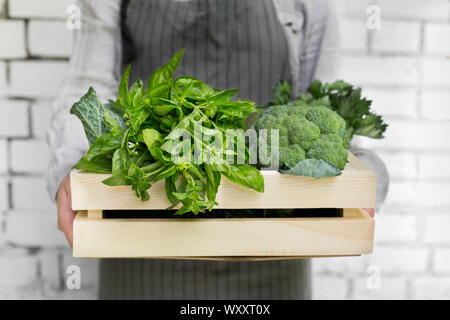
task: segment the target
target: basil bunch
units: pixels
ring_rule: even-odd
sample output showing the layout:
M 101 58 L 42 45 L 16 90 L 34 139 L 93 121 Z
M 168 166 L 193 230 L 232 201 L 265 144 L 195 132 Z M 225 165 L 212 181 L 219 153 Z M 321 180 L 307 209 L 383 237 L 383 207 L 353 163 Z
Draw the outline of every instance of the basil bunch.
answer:
M 230 100 L 239 90 L 218 90 L 193 77 L 185 76 L 173 79 L 173 75 L 183 55 L 184 49 L 174 55 L 168 63 L 155 71 L 150 77 L 145 88 L 142 80 L 138 79 L 129 89 L 130 65 L 126 70 L 120 82 L 118 100 L 103 105 L 92 87 L 71 109 L 71 113 L 76 115 L 82 122 L 88 139 L 91 145 L 89 151 L 73 168 L 99 173 L 111 173 L 112 176 L 102 182 L 109 186 L 130 185 L 138 197 L 143 201 L 149 200 L 148 190 L 153 183 L 164 179 L 166 194 L 172 208 L 181 203 L 177 215 L 189 212 L 197 213 L 212 209 L 216 203 L 216 196 L 222 175 L 231 181 L 259 192 L 264 192 L 264 180 L 258 169 L 248 164 L 249 152 L 245 146 L 245 159 L 238 164 L 226 160 L 238 156 L 233 143 L 226 134 L 227 129 L 239 129 L 243 133 L 236 139 L 243 139 L 244 119 L 250 114 L 258 110 L 252 101 L 234 101 Z M 202 137 L 214 134 L 214 138 L 206 140 L 195 135 L 196 129 L 202 133 Z M 217 143 L 218 135 L 224 142 L 218 151 Z M 190 137 L 180 142 L 181 133 L 187 133 Z

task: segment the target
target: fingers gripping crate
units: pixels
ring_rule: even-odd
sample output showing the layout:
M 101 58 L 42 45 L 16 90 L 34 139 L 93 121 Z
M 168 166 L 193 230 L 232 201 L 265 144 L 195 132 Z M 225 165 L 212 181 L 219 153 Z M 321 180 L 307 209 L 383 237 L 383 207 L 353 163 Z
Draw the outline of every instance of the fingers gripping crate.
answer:
M 344 208 L 342 217 L 274 218 L 207 218 L 185 219 L 181 218 L 159 219 L 124 218 L 120 219 L 103 218 L 102 210 L 124 210 L 126 215 L 126 210 L 154 210 L 167 208 L 170 204 L 166 198 L 163 181 L 154 184 L 150 190 L 150 201 L 143 202 L 135 196 L 130 187 L 110 187 L 101 183 L 108 175 L 75 171 L 71 172 L 72 208 L 79 211 L 74 222 L 74 256 L 106 258 L 118 257 L 235 260 L 258 260 L 329 256 L 347 256 L 371 253 L 373 245 L 374 219 L 368 216 L 361 208 L 373 208 L 375 204 L 376 186 L 376 174 L 350 153 L 346 168 L 340 176 L 321 179 L 284 175 L 274 171 L 263 171 L 265 182 L 265 193 L 258 193 L 232 183 L 224 178 L 219 188 L 217 199 L 219 209 L 324 208 Z

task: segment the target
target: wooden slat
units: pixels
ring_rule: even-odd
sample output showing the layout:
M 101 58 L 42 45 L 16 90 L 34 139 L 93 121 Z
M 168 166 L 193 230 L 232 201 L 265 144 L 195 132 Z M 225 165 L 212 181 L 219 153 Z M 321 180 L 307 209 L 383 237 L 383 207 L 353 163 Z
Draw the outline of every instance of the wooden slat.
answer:
M 232 209 L 243 208 L 368 208 L 375 207 L 376 174 L 366 167 L 358 160 L 353 155 L 349 154 L 349 162 L 341 175 L 337 177 L 318 179 L 297 176 L 283 175 L 275 171 L 262 171 L 265 179 L 265 190 L 263 194 L 232 183 L 223 177 L 216 200 L 219 204 L 216 208 Z M 114 210 L 165 209 L 170 205 L 165 194 L 164 182 L 161 181 L 153 185 L 149 191 L 151 199 L 145 203 L 137 198 L 129 186 L 108 187 L 101 182 L 110 176 L 109 175 L 88 173 L 74 170 L 71 174 L 72 206 L 74 210 Z
M 359 255 L 372 252 L 373 243 L 374 220 L 366 215 L 361 209 L 344 209 L 344 217 L 338 218 L 272 218 L 268 219 L 254 218 L 228 219 L 89 219 L 86 212 L 78 212 L 74 222 L 74 256 L 79 257 L 117 258 L 122 257 L 146 258 L 151 257 L 211 259 L 238 258 L 249 257 L 271 259 L 275 258 Z
M 86 212 L 88 213 L 87 214 L 88 218 L 97 219 L 102 219 L 103 217 L 103 211 L 101 210 L 90 210 Z

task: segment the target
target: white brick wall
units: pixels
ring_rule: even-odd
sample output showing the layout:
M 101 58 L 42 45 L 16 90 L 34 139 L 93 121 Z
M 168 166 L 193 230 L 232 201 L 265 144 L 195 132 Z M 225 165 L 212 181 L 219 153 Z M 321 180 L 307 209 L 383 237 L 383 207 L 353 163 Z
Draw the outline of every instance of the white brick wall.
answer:
M 374 101 L 374 109 L 385 117 L 390 125 L 385 140 L 360 139 L 362 145 L 374 149 L 385 162 L 391 174 L 390 190 L 382 213 L 377 217 L 374 254 L 361 257 L 314 259 L 313 264 L 313 298 L 363 299 L 450 298 L 450 201 L 448 197 L 450 190 L 450 93 L 450 0 L 339 0 L 336 4 L 341 22 L 342 58 L 339 77 L 364 87 L 363 94 Z M 71 49 L 72 32 L 65 28 L 66 9 L 75 0 L 0 0 L 0 111 L 5 117 L 0 117 L 0 229 L 0 298 L 46 298 L 69 299 L 95 298 L 98 286 L 98 260 L 73 259 L 62 234 L 57 231 L 55 208 L 47 194 L 43 177 L 48 157 L 44 140 L 51 116 L 52 99 L 57 92 L 67 66 L 67 58 Z M 70 263 L 82 267 L 82 291 L 64 291 L 65 270 Z M 381 8 L 381 30 L 366 29 L 367 5 L 376 4 Z M 379 266 L 381 274 L 381 289 L 369 289 L 366 282 L 370 276 L 367 272 L 369 266 Z
M 450 86 L 450 59 L 441 56 L 440 58 L 434 58 L 424 59 L 422 64 L 423 80 L 425 85 L 430 86 Z
M 9 95 L 14 96 L 32 98 L 47 97 L 45 98 L 53 97 L 58 90 L 60 86 L 67 67 L 67 63 L 60 61 L 53 61 L 49 60 L 45 61 L 38 61 L 32 60 L 30 61 L 16 61 L 10 63 L 10 76 Z
M 381 85 L 394 85 L 399 83 L 409 85 L 417 84 L 419 79 L 416 59 L 407 57 L 387 56 L 343 56 L 341 62 L 339 77 L 345 79 L 350 82 L 360 85 L 374 84 Z
M 26 250 L 14 250 L 5 250 L 0 256 L 0 274 L 2 275 L 0 278 L 0 286 L 13 287 L 19 287 L 24 286 L 28 284 L 36 278 L 37 272 L 37 258 L 33 255 L 29 255 Z
M 450 248 L 437 248 L 435 252 L 433 262 L 433 271 L 437 273 L 443 273 L 450 274 Z
M 450 235 L 450 199 L 450 165 L 450 95 L 450 1 L 444 0 L 423 1 L 419 0 L 375 0 L 371 1 L 339 0 L 337 4 L 342 19 L 343 56 L 340 77 L 363 85 L 363 94 L 374 101 L 374 109 L 384 115 L 390 126 L 385 140 L 379 141 L 360 139 L 361 145 L 374 149 L 386 163 L 391 176 L 390 188 L 382 213 L 376 216 L 375 246 L 373 255 L 356 258 L 319 259 L 314 261 L 314 297 L 332 298 L 334 289 L 336 298 L 342 298 L 342 290 L 347 291 L 345 298 L 366 299 L 445 299 L 450 297 Z M 381 30 L 362 31 L 359 26 L 367 18 L 366 9 L 369 4 L 379 5 L 381 12 Z M 370 265 L 379 265 L 381 273 L 381 286 L 380 290 L 368 289 L 366 269 Z
M 447 0 L 427 0 L 425 5 L 423 0 L 378 0 L 376 3 L 381 7 L 383 17 L 387 18 L 396 19 L 418 20 L 441 21 L 448 22 L 449 10 L 449 4 Z
M 425 243 L 432 244 L 448 245 L 450 242 L 450 232 L 448 232 L 450 225 L 450 214 L 428 214 L 426 218 L 425 217 L 425 222 L 423 240 Z
M 375 111 L 376 112 L 385 116 L 392 117 L 417 118 L 418 114 L 416 106 L 417 100 L 417 92 L 412 89 L 385 89 L 387 88 L 379 89 L 370 87 L 364 91 L 364 95 L 370 100 L 372 100 L 372 106 Z
M 400 52 L 418 52 L 420 43 L 420 26 L 419 22 L 383 22 L 381 29 L 373 31 L 373 38 L 372 47 L 375 52 L 385 53 Z
M 380 286 L 380 288 L 373 288 L 369 289 L 367 285 L 367 278 L 361 278 L 355 279 L 354 284 L 353 292 L 350 298 L 357 299 L 364 299 L 368 300 L 381 299 L 406 299 L 408 290 L 408 285 L 407 280 L 397 277 L 386 277 L 382 275 Z
M 422 99 L 422 106 L 429 106 L 421 109 L 421 114 L 424 118 L 434 120 L 450 120 L 450 92 L 435 90 L 424 90 L 421 95 Z
M 67 28 L 65 22 L 55 21 L 45 21 L 37 20 L 35 21 L 31 20 L 28 25 L 28 42 L 30 54 L 34 56 L 55 57 L 68 57 L 70 54 L 72 42 L 72 37 L 73 33 Z M 46 37 L 42 37 L 42 33 L 46 35 Z
M 0 61 L 0 97 L 1 97 L 6 94 L 6 63 L 2 61 Z
M 47 143 L 43 140 L 12 140 L 11 145 L 11 170 L 16 173 L 38 173 L 43 172 L 46 168 L 48 164 L 48 152 Z M 34 161 L 29 161 L 31 157 Z
M 66 242 L 64 235 L 57 230 L 57 221 L 56 214 L 50 214 L 54 210 L 42 211 L 38 211 L 29 209 L 28 211 L 19 210 L 17 211 L 11 211 L 11 215 L 8 221 L 5 237 L 9 242 L 25 247 L 41 247 L 52 248 L 65 246 Z M 39 225 L 39 229 L 35 227 Z
M 426 52 L 435 53 L 439 53 L 448 54 L 450 51 L 450 43 L 448 40 L 448 35 L 450 31 L 450 25 L 446 24 L 438 24 L 430 23 L 425 26 L 425 36 L 424 34 L 425 50 Z
M 413 299 L 450 299 L 450 277 L 437 277 L 428 276 L 413 280 L 412 289 Z
M 362 52 L 366 50 L 366 46 L 367 30 L 366 25 L 364 20 L 358 19 L 353 19 L 343 18 L 340 22 L 340 28 L 341 48 L 344 50 L 351 51 Z
M 446 178 L 446 179 L 450 178 L 450 168 L 448 164 L 450 163 L 450 155 L 442 154 L 422 154 L 419 159 L 419 177 L 424 179 L 431 178 Z
M 41 177 L 29 176 L 31 177 L 23 176 L 17 176 L 12 178 L 12 191 L 12 201 L 14 209 L 35 210 L 47 210 L 52 211 L 54 207 L 47 193 L 45 181 Z
M 1 178 L 0 176 L 0 213 L 4 210 L 8 209 L 8 201 L 9 203 L 8 196 L 8 182 L 5 178 Z
M 32 135 L 37 138 L 45 138 L 46 136 L 47 130 L 51 120 L 52 114 L 52 101 L 42 101 L 40 102 L 36 102 L 32 104 L 31 109 Z
M 73 33 L 66 28 L 67 7 L 76 0 L 0 0 L 0 113 L 4 116 L 0 116 L 0 299 L 34 299 L 38 298 L 65 299 L 96 298 L 98 283 L 97 261 L 70 261 L 80 265 L 82 269 L 82 290 L 72 291 L 65 289 L 65 272 L 71 251 L 68 247 L 64 236 L 57 228 L 56 208 L 47 194 L 44 178 L 44 174 L 48 160 L 48 152 L 45 140 L 52 113 L 52 101 L 59 88 L 67 66 L 67 60 L 71 50 Z
M 0 100 L 0 109 L 4 115 L 8 115 L 7 117 L 5 116 L 0 117 L 0 136 L 5 137 L 25 137 L 29 135 L 28 105 L 28 101 L 12 100 Z
M 8 169 L 8 165 L 7 161 L 8 161 L 7 141 L 4 139 L 0 139 L 0 176 L 6 174 Z
M 0 48 L 0 58 L 22 58 L 26 56 L 25 47 L 25 25 L 24 21 L 12 21 L 4 20 L 0 22 L 0 43 L 9 45 L 2 45 Z
M 72 0 L 41 0 L 37 1 L 23 0 L 9 0 L 9 16 L 17 18 L 32 18 L 36 17 L 43 18 L 62 18 L 66 17 L 66 11 L 69 5 L 70 5 L 76 2 Z

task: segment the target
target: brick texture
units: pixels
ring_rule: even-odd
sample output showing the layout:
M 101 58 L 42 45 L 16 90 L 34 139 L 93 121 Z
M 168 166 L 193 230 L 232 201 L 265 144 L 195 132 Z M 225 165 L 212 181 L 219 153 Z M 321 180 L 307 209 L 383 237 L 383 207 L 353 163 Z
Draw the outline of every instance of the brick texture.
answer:
M 20 0 L 9 0 L 9 14 L 11 17 L 22 18 L 32 18 L 36 17 L 43 18 L 62 18 L 66 17 L 67 13 L 66 14 L 67 9 L 70 5 L 76 2 L 72 0 L 42 0 L 38 1 Z
M 58 91 L 67 67 L 67 63 L 60 61 L 40 61 L 33 60 L 29 61 L 18 61 L 10 63 L 10 82 L 9 93 L 11 96 L 28 97 L 26 98 L 46 97 L 48 98 L 54 96 Z
M 43 21 L 39 20 L 35 21 L 31 20 L 28 25 L 28 43 L 30 52 L 33 56 L 54 57 L 68 57 L 71 51 L 72 39 L 73 34 L 66 26 L 65 22 L 53 21 Z M 46 35 L 46 37 L 42 37 L 42 33 Z
M 4 44 L 6 43 L 9 45 L 2 45 L 0 48 L 0 58 L 22 58 L 26 56 L 25 45 L 25 23 L 22 21 L 16 21 L 0 20 L 0 42 Z
M 425 41 L 424 39 L 425 45 L 425 51 L 433 53 L 439 53 L 450 54 L 450 42 L 446 40 L 450 32 L 450 25 L 446 24 L 434 24 L 432 23 L 425 26 Z
M 0 117 L 0 137 L 25 137 L 29 135 L 29 128 L 28 105 L 28 101 L 10 100 L 0 100 L 0 109 L 3 114 L 9 116 L 4 116 Z
M 43 172 L 46 168 L 48 164 L 48 154 L 49 154 L 46 142 L 43 140 L 12 140 L 11 145 L 11 168 L 13 172 L 28 173 L 38 173 Z M 30 157 L 32 157 L 34 161 L 30 161 Z
M 373 32 L 373 40 L 372 47 L 375 52 L 418 52 L 420 44 L 420 24 L 417 22 L 383 22 L 382 28 Z
M 0 176 L 6 174 L 8 170 L 8 150 L 7 148 L 8 144 L 6 140 L 4 139 L 0 139 Z

